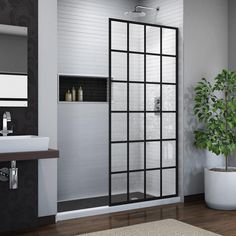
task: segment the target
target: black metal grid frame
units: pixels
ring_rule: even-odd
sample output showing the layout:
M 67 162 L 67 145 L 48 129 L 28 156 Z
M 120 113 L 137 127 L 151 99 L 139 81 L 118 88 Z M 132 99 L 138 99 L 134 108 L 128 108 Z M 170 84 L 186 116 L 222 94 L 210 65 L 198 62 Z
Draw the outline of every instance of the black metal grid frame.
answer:
M 178 196 L 178 28 L 174 27 L 131 21 L 109 18 L 109 204 L 110 206 L 133 203 L 153 200 L 164 199 Z M 157 111 L 148 111 L 146 108 L 146 84 L 156 84 L 160 85 L 160 99 L 161 97 L 160 110 L 158 112 L 160 116 L 160 139 L 146 139 L 146 113 L 157 113 Z M 113 113 L 122 113 L 127 114 L 127 141 L 112 141 L 112 123 L 111 118 Z M 112 83 L 127 83 L 127 110 L 118 111 L 116 110 L 112 110 L 112 100 L 111 93 Z M 116 174 L 127 174 L 127 201 L 117 202 L 112 202 L 112 175 Z M 129 111 L 129 84 L 136 83 L 144 84 L 144 111 Z M 127 54 L 127 80 L 116 80 L 112 79 L 112 71 L 111 67 L 112 63 L 112 52 L 124 53 Z M 112 145 L 118 143 L 127 144 L 127 170 L 123 171 L 118 171 L 112 172 Z M 127 26 L 127 50 L 122 50 L 112 49 L 112 22 L 116 22 L 125 23 Z M 140 113 L 144 114 L 144 140 L 129 140 L 129 113 Z M 129 76 L 129 54 L 144 54 L 144 81 L 130 81 Z M 137 142 L 144 143 L 144 169 L 129 170 L 129 144 Z M 129 29 L 130 24 L 143 25 L 144 27 L 144 52 L 130 51 L 129 48 L 129 40 L 130 36 Z M 129 174 L 136 172 L 144 172 L 144 198 L 136 200 L 130 200 Z M 160 82 L 152 82 L 146 81 L 146 56 L 148 55 L 160 56 Z M 146 189 L 146 175 L 147 171 L 154 171 L 159 169 L 160 173 L 160 197 L 155 197 L 147 198 Z M 156 27 L 160 28 L 160 53 L 151 53 L 146 51 L 146 27 L 149 26 Z M 146 168 L 146 142 L 160 142 L 160 167 L 156 168 Z M 163 111 L 162 106 L 162 85 L 175 85 L 176 97 L 176 111 Z M 162 61 L 163 57 L 172 57 L 176 58 L 176 79 L 175 83 L 162 82 Z M 162 54 L 162 50 L 163 46 L 162 41 L 162 28 L 168 29 L 172 29 L 176 31 L 176 51 L 175 55 Z M 162 114 L 167 113 L 175 114 L 176 124 L 176 137 L 173 139 L 162 139 Z M 162 166 L 162 143 L 166 141 L 175 141 L 176 145 L 176 155 L 175 166 L 171 166 L 165 167 Z M 162 170 L 166 170 L 169 169 L 175 169 L 176 176 L 175 177 L 175 181 L 176 185 L 175 194 L 166 196 L 168 195 L 163 196 L 162 191 Z

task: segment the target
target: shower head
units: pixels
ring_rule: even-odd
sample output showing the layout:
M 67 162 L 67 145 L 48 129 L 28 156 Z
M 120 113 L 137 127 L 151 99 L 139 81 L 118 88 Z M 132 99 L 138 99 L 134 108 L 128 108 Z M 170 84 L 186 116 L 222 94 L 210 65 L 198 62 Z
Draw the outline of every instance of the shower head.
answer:
M 146 16 L 146 13 L 142 11 L 134 9 L 136 10 L 133 11 L 125 12 L 125 15 L 133 17 L 142 17 Z
M 146 16 L 146 13 L 145 12 L 140 10 L 141 7 L 141 9 L 152 10 L 159 11 L 159 6 L 158 8 L 154 8 L 143 6 L 137 5 L 133 11 L 125 12 L 125 15 L 133 17 L 142 17 Z

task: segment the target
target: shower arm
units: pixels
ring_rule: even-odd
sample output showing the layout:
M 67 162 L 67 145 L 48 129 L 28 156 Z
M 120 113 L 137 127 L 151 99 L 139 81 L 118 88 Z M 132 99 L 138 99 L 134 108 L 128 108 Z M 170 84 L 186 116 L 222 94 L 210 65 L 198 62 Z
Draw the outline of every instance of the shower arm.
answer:
M 138 5 L 135 6 L 135 10 L 136 12 L 138 8 L 139 8 L 150 10 L 154 10 L 159 11 L 159 7 L 155 8 L 149 7 Z

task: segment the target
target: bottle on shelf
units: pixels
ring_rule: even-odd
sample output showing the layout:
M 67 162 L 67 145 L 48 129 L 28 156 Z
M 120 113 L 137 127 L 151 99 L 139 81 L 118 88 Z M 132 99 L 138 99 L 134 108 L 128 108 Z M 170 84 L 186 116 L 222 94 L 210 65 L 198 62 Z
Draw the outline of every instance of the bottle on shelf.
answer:
M 72 101 L 76 101 L 76 90 L 74 86 L 72 88 Z
M 78 101 L 83 101 L 83 90 L 81 86 L 80 86 L 78 90 Z
M 70 90 L 67 90 L 66 94 L 65 95 L 65 101 L 70 102 L 72 101 L 72 94 Z

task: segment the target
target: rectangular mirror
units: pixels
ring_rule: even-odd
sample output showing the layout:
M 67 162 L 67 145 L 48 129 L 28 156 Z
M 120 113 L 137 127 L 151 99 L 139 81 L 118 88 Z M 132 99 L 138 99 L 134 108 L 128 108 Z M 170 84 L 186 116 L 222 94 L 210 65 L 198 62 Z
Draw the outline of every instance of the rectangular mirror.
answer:
M 0 107 L 28 107 L 28 31 L 27 27 L 16 26 L 8 25 L 4 25 L 0 24 L 0 87 Z

